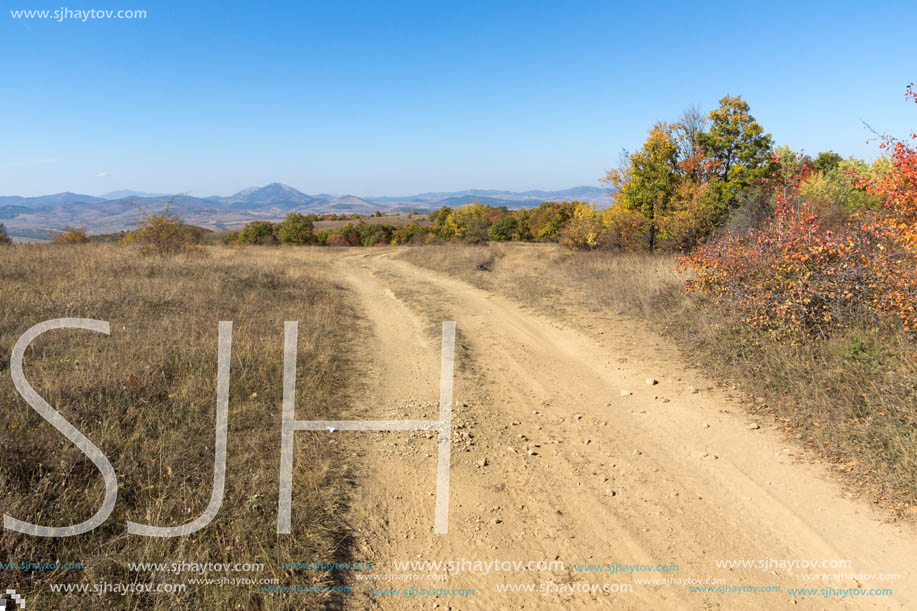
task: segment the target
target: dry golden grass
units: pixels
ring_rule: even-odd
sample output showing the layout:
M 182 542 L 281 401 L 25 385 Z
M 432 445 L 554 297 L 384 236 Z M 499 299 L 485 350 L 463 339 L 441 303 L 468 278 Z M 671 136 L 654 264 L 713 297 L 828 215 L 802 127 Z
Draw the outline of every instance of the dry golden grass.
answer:
M 674 257 L 609 251 L 575 252 L 550 244 L 512 244 L 473 246 L 454 244 L 407 248 L 399 255 L 415 264 L 440 271 L 560 317 L 590 311 L 609 310 L 646 321 L 676 341 L 686 359 L 708 370 L 715 378 L 746 392 L 748 409 L 781 425 L 789 436 L 812 449 L 849 479 L 852 491 L 878 501 L 895 516 L 917 516 L 917 338 L 900 331 L 873 326 L 864 320 L 828 339 L 793 343 L 776 341 L 739 322 L 731 312 L 695 294 L 684 294 L 681 289 L 687 275 L 678 271 Z
M 127 563 L 178 561 L 264 563 L 264 573 L 221 573 L 208 577 L 278 578 L 280 586 L 332 584 L 333 574 L 282 571 L 281 562 L 336 561 L 348 557 L 348 538 L 341 518 L 347 467 L 340 446 L 315 442 L 317 437 L 297 434 L 293 491 L 293 536 L 276 535 L 281 413 L 283 322 L 299 320 L 297 419 L 323 418 L 340 404 L 349 382 L 348 356 L 355 313 L 344 290 L 320 276 L 323 256 L 309 249 L 257 250 L 216 248 L 171 258 L 139 257 L 134 249 L 104 244 L 68 246 L 19 246 L 0 250 L 0 442 L 5 457 L 0 462 L 0 492 L 4 514 L 47 525 L 66 525 L 87 519 L 99 507 L 104 491 L 102 477 L 88 459 L 26 404 L 12 385 L 9 359 L 14 342 L 31 325 L 54 318 L 81 317 L 109 321 L 111 336 L 80 330 L 51 331 L 37 338 L 26 353 L 25 373 L 32 386 L 105 453 L 119 476 L 117 508 L 103 526 L 83 536 L 46 539 L 3 530 L 0 540 L 4 562 L 83 562 L 85 570 L 46 572 L 2 571 L 2 583 L 24 592 L 31 608 L 86 609 L 90 599 L 92 608 L 171 609 L 302 609 L 337 603 L 325 594 L 262 594 L 260 586 L 188 586 L 186 593 L 96 596 L 51 594 L 49 583 L 185 583 L 190 576 L 128 571 Z M 208 527 L 190 536 L 164 539 L 127 535 L 125 520 L 164 526 L 183 524 L 197 517 L 207 505 L 212 488 L 218 325 L 219 320 L 234 320 L 230 388 L 226 491 L 221 511 Z
M 677 271 L 673 257 L 603 251 L 575 251 L 553 244 L 506 243 L 502 244 L 468 245 L 449 243 L 440 245 L 413 247 L 403 250 L 399 256 L 415 264 L 447 273 L 481 288 L 499 291 L 523 303 L 558 312 L 574 306 L 588 310 L 609 309 L 621 313 L 647 317 L 678 300 L 686 275 Z

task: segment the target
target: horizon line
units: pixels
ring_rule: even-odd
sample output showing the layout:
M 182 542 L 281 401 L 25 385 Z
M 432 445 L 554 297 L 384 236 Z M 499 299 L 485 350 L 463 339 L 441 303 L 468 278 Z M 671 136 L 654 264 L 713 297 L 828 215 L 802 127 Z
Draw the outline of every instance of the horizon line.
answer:
M 249 189 L 258 190 L 273 185 L 279 185 L 291 188 L 302 194 L 314 197 L 320 195 L 335 197 L 356 197 L 368 200 L 376 198 L 407 198 L 425 195 L 461 193 L 471 191 L 520 194 L 532 192 L 543 192 L 547 193 L 582 188 L 596 189 L 606 191 L 611 195 L 612 189 L 605 187 L 581 184 L 560 188 L 537 188 L 519 189 L 472 187 L 450 190 L 429 190 L 406 194 L 390 195 L 386 194 L 358 195 L 354 192 L 337 193 L 326 191 L 318 191 L 311 194 L 287 183 L 275 181 L 261 186 L 252 185 L 227 195 L 194 195 L 192 190 L 173 192 L 156 192 L 129 188 L 111 189 L 103 193 L 96 194 L 68 190 L 36 195 L 0 194 L 1 198 L 12 197 L 20 197 L 24 199 L 31 199 L 61 195 L 67 193 L 104 199 L 110 194 L 125 191 L 148 194 L 136 196 L 147 198 L 172 197 L 187 196 L 205 200 L 216 198 L 228 198 Z

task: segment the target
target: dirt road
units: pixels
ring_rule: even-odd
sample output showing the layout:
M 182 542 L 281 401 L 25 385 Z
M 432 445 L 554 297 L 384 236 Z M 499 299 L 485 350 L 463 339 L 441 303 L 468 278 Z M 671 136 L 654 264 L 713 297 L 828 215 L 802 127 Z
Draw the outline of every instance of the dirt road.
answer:
M 663 340 L 624 320 L 596 321 L 593 333 L 548 319 L 503 298 L 398 260 L 391 251 L 341 255 L 334 263 L 336 271 L 357 296 L 372 327 L 363 401 L 348 417 L 375 419 L 436 419 L 439 390 L 439 320 L 456 320 L 457 328 L 449 533 L 433 535 L 436 441 L 429 432 L 339 432 L 358 444 L 358 471 L 348 521 L 356 533 L 355 560 L 373 562 L 373 569 L 353 572 L 352 608 L 533 609 L 590 608 L 641 609 L 765 609 L 915 608 L 917 547 L 912 529 L 880 521 L 867 505 L 848 496 L 822 466 L 799 458 L 805 456 L 763 422 L 758 423 L 732 398 L 662 349 Z M 393 561 L 451 561 L 460 568 L 445 580 L 400 581 L 405 574 L 440 575 L 446 570 L 394 568 Z M 370 588 L 474 589 L 474 593 L 425 597 L 370 593 Z M 461 561 L 562 562 L 544 570 L 501 570 L 465 564 Z M 789 593 L 790 588 L 846 589 L 892 588 L 892 596 Z M 843 578 L 834 582 L 803 578 L 812 573 L 835 575 L 898 573 L 900 580 Z M 578 571 L 576 565 L 615 565 L 644 565 L 652 570 Z M 733 592 L 691 592 L 687 582 L 729 586 Z M 779 562 L 829 561 L 824 567 L 787 566 Z M 717 561 L 752 561 L 754 566 L 722 566 Z M 676 565 L 678 570 L 660 571 L 656 567 Z M 371 581 L 371 575 L 400 579 Z

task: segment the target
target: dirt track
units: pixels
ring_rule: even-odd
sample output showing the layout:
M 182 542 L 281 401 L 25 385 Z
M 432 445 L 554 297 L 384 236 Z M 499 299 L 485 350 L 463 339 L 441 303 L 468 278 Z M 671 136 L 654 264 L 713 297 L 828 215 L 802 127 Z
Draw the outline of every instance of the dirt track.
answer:
M 758 609 L 914 608 L 917 547 L 912 529 L 880 521 L 867 505 L 848 496 L 822 466 L 798 459 L 804 454 L 763 423 L 759 430 L 740 404 L 663 350 L 653 350 L 664 341 L 624 321 L 589 332 L 540 316 L 505 299 L 396 259 L 389 250 L 342 255 L 334 262 L 336 274 L 355 292 L 372 327 L 364 402 L 350 417 L 373 419 L 436 419 L 439 390 L 439 320 L 456 320 L 457 328 L 449 534 L 433 535 L 436 446 L 434 435 L 423 432 L 337 432 L 357 437 L 359 464 L 348 523 L 358 534 L 354 560 L 374 562 L 373 574 L 405 573 L 392 568 L 395 560 L 563 561 L 565 570 L 462 572 L 444 581 L 380 582 L 353 581 L 352 608 L 552 609 L 571 608 L 662 609 Z M 698 593 L 683 585 L 639 584 L 633 580 L 667 577 L 679 579 L 722 578 L 729 587 L 780 586 L 781 592 Z M 847 568 L 717 568 L 717 560 L 850 560 Z M 370 587 L 413 588 L 474 588 L 474 596 L 413 597 L 369 595 Z M 788 588 L 856 588 L 892 588 L 894 596 L 829 597 L 789 595 Z M 537 593 L 544 584 L 633 584 L 632 592 Z M 678 565 L 678 572 L 579 572 L 574 564 Z M 899 573 L 900 580 L 803 581 L 805 573 Z M 535 584 L 533 593 L 498 592 L 498 584 Z

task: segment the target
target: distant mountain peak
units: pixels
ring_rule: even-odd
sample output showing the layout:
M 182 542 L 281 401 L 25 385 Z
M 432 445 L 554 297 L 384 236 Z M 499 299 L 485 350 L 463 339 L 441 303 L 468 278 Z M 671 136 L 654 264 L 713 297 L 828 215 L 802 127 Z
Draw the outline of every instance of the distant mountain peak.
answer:
M 253 193 L 280 193 L 299 196 L 306 195 L 293 187 L 279 182 L 273 182 L 252 192 Z
M 243 198 L 260 189 L 262 187 L 253 187 L 255 186 L 243 189 L 236 193 L 228 197 L 235 198 Z
M 108 200 L 115 200 L 132 197 L 145 198 L 153 198 L 166 196 L 165 194 L 159 193 L 154 193 L 125 189 L 127 190 L 118 190 L 103 194 L 99 196 L 101 199 Z
M 311 200 L 312 198 L 296 189 L 290 186 L 277 182 L 267 185 L 252 192 L 246 196 L 246 200 L 258 203 L 265 203 L 270 200 L 276 199 L 284 201 L 300 202 L 304 203 Z

